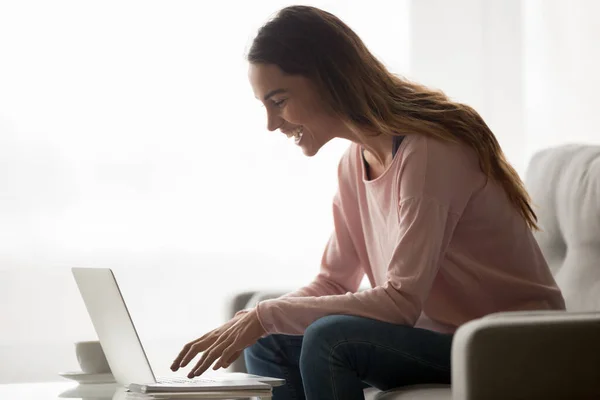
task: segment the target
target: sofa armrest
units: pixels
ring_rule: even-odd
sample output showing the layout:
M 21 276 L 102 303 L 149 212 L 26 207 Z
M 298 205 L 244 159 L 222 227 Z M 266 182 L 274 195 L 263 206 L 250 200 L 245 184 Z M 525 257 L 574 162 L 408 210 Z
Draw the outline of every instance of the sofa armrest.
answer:
M 553 311 L 547 312 L 530 312 L 498 313 L 466 323 L 456 331 L 452 348 L 452 391 L 454 400 L 490 399 L 577 398 L 600 398 L 600 313 L 573 313 Z

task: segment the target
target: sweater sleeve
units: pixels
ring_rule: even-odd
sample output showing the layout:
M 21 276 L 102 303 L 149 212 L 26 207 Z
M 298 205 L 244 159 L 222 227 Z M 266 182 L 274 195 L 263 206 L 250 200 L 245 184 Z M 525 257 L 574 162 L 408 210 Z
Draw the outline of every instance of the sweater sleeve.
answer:
M 315 297 L 339 295 L 349 292 L 353 292 L 357 291 L 364 276 L 364 269 L 361 264 L 353 243 L 343 212 L 337 201 L 338 195 L 336 195 L 336 199 L 333 204 L 333 214 L 334 230 L 327 244 L 322 257 L 320 271 L 312 283 L 296 291 L 286 294 L 280 298 L 283 299 L 297 297 Z
M 458 220 L 458 216 L 451 214 L 446 206 L 431 198 L 421 197 L 405 199 L 400 205 L 401 229 L 389 268 L 385 284 L 362 292 L 330 295 L 319 297 L 283 298 L 263 301 L 258 304 L 259 318 L 267 333 L 302 334 L 311 323 L 324 316 L 335 314 L 355 315 L 398 324 L 414 325 L 420 314 L 425 299 L 436 275 L 440 257 L 444 252 Z

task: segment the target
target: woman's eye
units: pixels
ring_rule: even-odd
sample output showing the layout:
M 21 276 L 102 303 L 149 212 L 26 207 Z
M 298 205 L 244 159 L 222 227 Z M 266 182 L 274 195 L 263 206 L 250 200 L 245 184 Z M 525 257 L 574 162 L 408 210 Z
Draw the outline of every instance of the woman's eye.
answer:
M 276 107 L 280 107 L 285 103 L 286 99 L 284 99 L 277 101 L 273 101 L 273 103 Z

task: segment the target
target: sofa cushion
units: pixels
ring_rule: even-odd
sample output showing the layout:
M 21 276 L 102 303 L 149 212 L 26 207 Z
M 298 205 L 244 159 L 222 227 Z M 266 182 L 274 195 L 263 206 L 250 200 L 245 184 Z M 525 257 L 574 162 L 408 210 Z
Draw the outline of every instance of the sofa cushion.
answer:
M 600 146 L 582 145 L 565 145 L 543 150 L 533 156 L 525 177 L 525 183 L 533 202 L 534 210 L 538 214 L 540 231 L 534 234 L 557 282 L 563 293 L 568 311 L 600 311 L 600 234 L 600 157 Z

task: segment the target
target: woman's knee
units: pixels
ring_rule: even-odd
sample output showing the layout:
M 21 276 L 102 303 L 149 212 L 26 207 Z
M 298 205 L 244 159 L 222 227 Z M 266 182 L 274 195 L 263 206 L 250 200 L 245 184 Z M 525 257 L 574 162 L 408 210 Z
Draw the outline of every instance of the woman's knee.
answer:
M 302 338 L 278 334 L 272 334 L 261 338 L 255 343 L 244 350 L 244 358 L 247 360 L 259 360 L 277 363 L 281 363 L 293 357 L 300 352 Z
M 347 340 L 347 333 L 352 325 L 355 324 L 358 317 L 346 315 L 330 315 L 319 319 L 314 322 L 305 330 L 301 356 L 300 359 L 301 368 L 303 365 L 309 368 L 314 367 L 314 364 L 326 360 L 337 345 Z
M 321 318 L 315 321 L 306 329 L 304 337 L 304 342 L 314 342 L 312 341 L 335 343 L 346 338 L 348 332 L 352 331 L 352 327 L 360 323 L 361 318 L 359 317 L 348 315 L 329 315 Z

